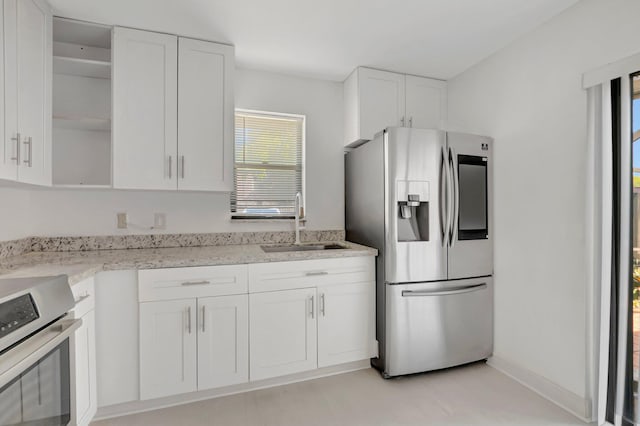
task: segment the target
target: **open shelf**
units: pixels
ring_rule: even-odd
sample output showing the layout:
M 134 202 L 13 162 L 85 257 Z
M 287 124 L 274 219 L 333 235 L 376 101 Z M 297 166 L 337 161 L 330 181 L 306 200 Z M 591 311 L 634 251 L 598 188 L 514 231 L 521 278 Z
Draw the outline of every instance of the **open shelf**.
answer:
M 111 131 L 111 120 L 106 118 L 72 116 L 65 116 L 53 115 L 53 123 L 54 127 L 64 129 L 86 130 L 95 131 Z
M 57 74 L 63 74 L 96 78 L 111 79 L 111 63 L 106 61 L 60 56 L 53 56 L 53 72 Z
M 111 167 L 111 74 L 112 70 L 111 27 L 56 17 L 53 21 L 53 41 L 52 45 L 53 61 L 52 95 L 53 123 L 52 135 L 53 185 L 59 188 L 94 189 L 112 188 Z

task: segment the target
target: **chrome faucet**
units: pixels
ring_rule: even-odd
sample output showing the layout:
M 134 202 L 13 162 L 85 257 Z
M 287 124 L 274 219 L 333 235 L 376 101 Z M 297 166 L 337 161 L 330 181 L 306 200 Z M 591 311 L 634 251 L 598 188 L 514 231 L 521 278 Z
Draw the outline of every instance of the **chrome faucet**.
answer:
M 300 236 L 300 220 L 301 198 L 302 196 L 300 192 L 297 192 L 295 196 L 294 204 L 295 234 L 295 245 L 301 245 Z

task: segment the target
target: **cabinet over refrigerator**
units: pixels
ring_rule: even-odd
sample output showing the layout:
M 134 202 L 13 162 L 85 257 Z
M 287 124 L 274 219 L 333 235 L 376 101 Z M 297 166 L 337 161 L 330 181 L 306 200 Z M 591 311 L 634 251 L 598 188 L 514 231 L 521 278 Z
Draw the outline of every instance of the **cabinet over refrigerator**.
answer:
M 346 154 L 346 231 L 348 240 L 377 248 L 380 254 L 377 260 L 376 322 L 379 357 L 371 362 L 388 377 L 450 367 L 487 358 L 491 355 L 493 346 L 493 311 L 492 184 L 491 139 L 487 137 L 434 130 L 390 127 L 379 134 L 373 139 Z

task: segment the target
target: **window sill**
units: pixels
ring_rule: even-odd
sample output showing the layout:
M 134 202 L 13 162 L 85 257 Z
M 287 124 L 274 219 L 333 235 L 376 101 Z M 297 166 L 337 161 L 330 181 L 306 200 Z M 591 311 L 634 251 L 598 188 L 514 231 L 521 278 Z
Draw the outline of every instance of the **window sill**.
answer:
M 246 223 L 275 223 L 294 222 L 296 218 L 292 217 L 259 217 L 237 216 L 231 216 L 231 222 Z M 305 224 L 307 222 L 307 218 L 300 218 L 299 220 L 301 224 Z

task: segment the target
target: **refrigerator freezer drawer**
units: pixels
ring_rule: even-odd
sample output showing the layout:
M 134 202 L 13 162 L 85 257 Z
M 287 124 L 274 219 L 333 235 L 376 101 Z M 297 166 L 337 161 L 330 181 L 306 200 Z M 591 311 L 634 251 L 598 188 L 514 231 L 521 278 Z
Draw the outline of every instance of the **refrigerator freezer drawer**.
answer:
M 386 285 L 386 355 L 384 373 L 388 376 L 396 376 L 450 367 L 487 358 L 493 353 L 493 282 L 491 277 L 482 278 L 442 282 Z

